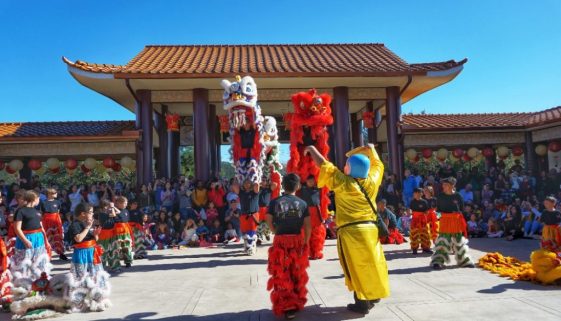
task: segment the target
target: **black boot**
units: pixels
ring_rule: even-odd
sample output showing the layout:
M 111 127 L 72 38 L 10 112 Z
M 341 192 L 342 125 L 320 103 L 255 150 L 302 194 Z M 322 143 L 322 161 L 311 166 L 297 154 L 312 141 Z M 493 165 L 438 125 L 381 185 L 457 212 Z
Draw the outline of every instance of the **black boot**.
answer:
M 373 308 L 374 304 L 366 300 L 361 300 L 357 297 L 356 293 L 354 293 L 354 297 L 355 303 L 347 305 L 347 310 L 361 314 L 368 314 L 371 308 Z

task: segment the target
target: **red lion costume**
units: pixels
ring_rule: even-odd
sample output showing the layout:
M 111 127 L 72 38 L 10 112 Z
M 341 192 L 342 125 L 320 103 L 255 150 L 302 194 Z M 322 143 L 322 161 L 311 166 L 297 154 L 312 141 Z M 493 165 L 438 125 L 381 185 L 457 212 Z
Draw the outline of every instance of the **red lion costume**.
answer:
M 313 175 L 317 182 L 320 170 L 309 155 L 305 156 L 303 151 L 306 146 L 313 145 L 326 159 L 329 151 L 327 126 L 332 125 L 333 121 L 330 105 L 332 98 L 326 93 L 318 95 L 315 89 L 312 89 L 307 92 L 300 92 L 293 95 L 291 99 L 294 107 L 294 113 L 287 115 L 287 120 L 290 124 L 290 159 L 287 165 L 287 172 L 298 174 L 303 182 L 307 181 L 308 176 Z M 323 221 L 327 220 L 329 202 L 328 189 L 324 187 L 320 191 L 320 204 L 319 209 L 316 207 L 310 207 L 310 213 L 312 225 L 312 233 L 309 245 L 311 258 L 322 258 L 323 245 L 326 237 L 326 230 Z

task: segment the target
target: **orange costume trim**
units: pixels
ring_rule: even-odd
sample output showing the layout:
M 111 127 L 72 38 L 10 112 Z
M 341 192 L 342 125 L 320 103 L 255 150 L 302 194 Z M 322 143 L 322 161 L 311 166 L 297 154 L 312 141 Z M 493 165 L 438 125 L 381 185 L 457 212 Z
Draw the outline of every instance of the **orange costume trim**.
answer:
M 84 241 L 73 246 L 76 249 L 83 249 L 94 248 L 94 264 L 101 264 L 101 259 L 103 252 L 104 252 L 102 247 L 101 246 L 97 244 L 95 240 L 87 240 L 89 241 Z
M 541 247 L 550 251 L 555 252 L 561 252 L 561 227 L 558 225 L 544 225 L 542 232 Z
M 451 234 L 462 233 L 467 239 L 467 225 L 465 219 L 461 213 L 456 212 L 454 213 L 442 213 L 440 220 L 439 233 L 444 233 Z
M 259 213 L 253 213 L 251 214 L 244 214 L 240 216 L 240 229 L 242 234 L 244 234 L 247 232 L 252 231 L 256 231 L 257 229 L 258 224 L 259 220 Z

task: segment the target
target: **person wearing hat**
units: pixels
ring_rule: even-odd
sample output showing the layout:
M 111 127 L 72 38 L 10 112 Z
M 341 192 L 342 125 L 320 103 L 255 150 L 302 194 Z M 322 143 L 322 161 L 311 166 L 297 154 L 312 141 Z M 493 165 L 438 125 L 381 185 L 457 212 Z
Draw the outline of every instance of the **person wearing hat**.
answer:
M 431 266 L 436 270 L 441 270 L 444 266 L 444 264 L 450 262 L 449 253 L 455 253 L 455 258 L 458 266 L 472 268 L 476 266 L 468 254 L 468 245 L 466 223 L 462 213 L 464 205 L 463 199 L 461 195 L 455 191 L 456 179 L 452 177 L 441 180 L 442 186 L 442 192 L 437 199 L 437 209 L 441 214 L 439 230 L 439 234 L 436 240 L 435 245 L 434 253 L 431 258 Z
M 431 249 L 431 240 L 429 224 L 429 213 L 428 215 L 429 206 L 428 202 L 422 198 L 423 192 L 423 188 L 415 188 L 413 192 L 413 198 L 410 202 L 410 208 L 412 212 L 412 219 L 410 229 L 410 243 L 413 254 L 417 254 L 419 245 L 424 253 L 434 253 Z
M 343 269 L 347 288 L 354 293 L 355 303 L 347 305 L 348 310 L 366 315 L 379 299 L 388 297 L 390 293 L 387 266 L 382 247 L 378 237 L 377 218 L 375 199 L 383 177 L 384 167 L 373 145 L 369 144 L 355 149 L 347 153 L 348 160 L 343 171 L 328 161 L 312 146 L 306 147 L 305 154 L 309 154 L 320 168 L 318 187 L 327 187 L 335 193 L 336 213 L 336 223 L 338 227 L 338 251 L 340 263 Z

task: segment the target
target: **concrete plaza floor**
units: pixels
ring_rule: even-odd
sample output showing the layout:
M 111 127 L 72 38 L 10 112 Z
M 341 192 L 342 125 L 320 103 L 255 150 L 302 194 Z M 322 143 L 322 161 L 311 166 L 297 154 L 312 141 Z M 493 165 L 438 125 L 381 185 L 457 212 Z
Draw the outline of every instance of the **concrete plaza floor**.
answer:
M 332 321 L 361 319 L 368 320 L 457 320 L 561 320 L 561 288 L 552 286 L 547 287 L 524 282 L 513 282 L 477 268 L 471 269 L 448 268 L 442 271 L 433 271 L 429 266 L 430 257 L 426 255 L 412 256 L 407 244 L 384 246 L 390 272 L 391 297 L 383 300 L 366 316 L 346 312 L 346 304 L 352 300 L 352 294 L 347 291 L 337 257 L 335 242 L 327 240 L 324 260 L 311 262 L 308 303 L 305 310 L 298 314 L 297 320 L 321 320 Z M 243 255 L 240 244 L 232 244 L 225 247 L 153 251 L 148 259 L 136 261 L 133 267 L 112 278 L 113 291 L 112 296 L 113 307 L 106 312 L 64 315 L 56 320 L 159 320 L 163 321 L 182 320 L 204 321 L 217 320 L 276 320 L 270 309 L 271 305 L 266 287 L 268 276 L 266 269 L 268 245 L 260 247 L 257 255 L 252 257 Z M 493 239 L 475 239 L 470 242 L 472 256 L 477 259 L 489 251 L 499 251 L 506 255 L 514 255 L 522 259 L 528 259 L 530 252 L 538 246 L 538 240 L 518 240 L 511 242 Z M 68 265 L 55 261 L 55 273 L 67 271 Z M 9 320 L 9 314 L 0 314 L 0 320 Z

